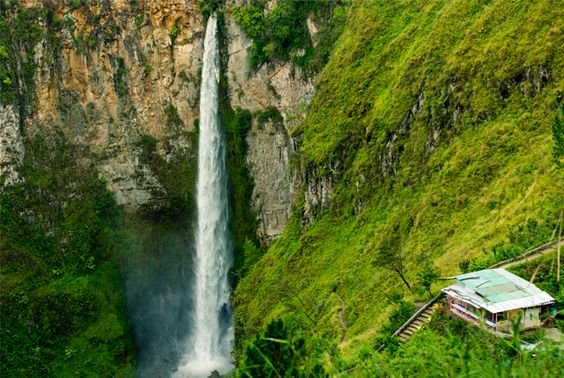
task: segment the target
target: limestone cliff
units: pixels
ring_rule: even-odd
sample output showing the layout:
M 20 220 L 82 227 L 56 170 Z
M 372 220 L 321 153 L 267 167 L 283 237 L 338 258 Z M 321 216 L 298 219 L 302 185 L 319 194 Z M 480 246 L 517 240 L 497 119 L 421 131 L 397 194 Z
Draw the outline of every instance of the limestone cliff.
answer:
M 150 136 L 156 139 L 158 154 L 167 159 L 193 148 L 187 134 L 194 129 L 193 123 L 198 116 L 198 80 L 201 59 L 203 19 L 196 11 L 196 1 L 166 1 L 132 2 L 114 0 L 97 2 L 74 7 L 62 6 L 62 2 L 28 1 L 27 7 L 45 7 L 49 12 L 44 28 L 49 32 L 55 19 L 65 25 L 55 34 L 59 41 L 59 51 L 48 51 L 53 47 L 45 37 L 35 47 L 35 112 L 26 121 L 25 133 L 29 136 L 39 133 L 62 132 L 70 142 L 85 146 L 118 203 L 132 209 L 145 205 L 154 205 L 167 196 L 166 190 L 151 167 L 141 159 L 143 137 Z

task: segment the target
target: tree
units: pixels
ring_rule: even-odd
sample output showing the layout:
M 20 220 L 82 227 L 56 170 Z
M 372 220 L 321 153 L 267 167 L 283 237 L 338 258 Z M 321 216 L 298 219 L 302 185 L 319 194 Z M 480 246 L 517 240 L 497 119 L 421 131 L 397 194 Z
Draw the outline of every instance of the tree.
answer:
M 220 0 L 200 0 L 197 4 L 199 12 L 203 14 L 205 18 L 207 18 L 221 7 L 222 1 Z
M 374 266 L 379 266 L 397 273 L 411 292 L 412 290 L 411 286 L 406 278 L 405 255 L 404 249 L 403 251 L 401 230 L 398 224 L 393 227 L 392 231 L 383 238 L 378 248 L 374 262 Z
M 431 286 L 440 276 L 439 272 L 431 263 L 427 262 L 419 273 L 418 272 L 419 281 L 422 287 L 428 292 L 429 296 L 432 296 L 431 290 Z

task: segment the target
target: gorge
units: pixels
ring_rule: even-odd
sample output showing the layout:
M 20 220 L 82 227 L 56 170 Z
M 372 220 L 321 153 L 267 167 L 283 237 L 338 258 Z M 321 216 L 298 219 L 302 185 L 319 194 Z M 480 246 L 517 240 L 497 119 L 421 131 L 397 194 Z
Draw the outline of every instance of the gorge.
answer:
M 208 376 L 214 372 L 236 376 L 526 376 L 559 375 L 563 359 L 561 348 L 538 335 L 521 335 L 530 341 L 543 340 L 547 347 L 530 355 L 509 342 L 450 320 L 441 310 L 405 345 L 394 340 L 393 332 L 446 283 L 436 278 L 482 269 L 558 237 L 559 218 L 564 206 L 563 9 L 550 1 L 465 0 L 399 1 L 315 0 L 137 0 L 0 0 L 0 375 L 8 377 L 125 376 L 154 377 Z M 516 270 L 562 303 L 562 285 L 556 281 L 555 253 Z M 562 329 L 562 318 L 555 317 L 556 329 Z

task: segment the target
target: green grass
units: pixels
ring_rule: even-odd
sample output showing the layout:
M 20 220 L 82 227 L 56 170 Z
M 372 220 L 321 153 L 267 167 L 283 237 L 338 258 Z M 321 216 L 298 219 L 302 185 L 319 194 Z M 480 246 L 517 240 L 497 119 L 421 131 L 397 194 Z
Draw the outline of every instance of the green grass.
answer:
M 382 353 L 375 353 L 369 346 L 365 345 L 362 352 L 354 358 L 358 361 L 348 360 L 356 366 L 350 377 L 410 377 L 414 376 L 433 377 L 477 376 L 482 377 L 548 377 L 560 375 L 564 356 L 559 348 L 546 340 L 543 347 L 532 352 L 522 351 L 518 346 L 519 336 L 509 340 L 496 337 L 485 331 L 458 318 L 452 318 L 440 311 L 424 329 L 418 332 L 405 344 L 386 350 Z
M 320 208 L 311 225 L 305 220 L 303 200 L 297 202 L 288 228 L 237 287 L 234 298 L 239 348 L 260 327 L 289 313 L 307 313 L 314 321 L 309 331 L 338 343 L 343 335 L 336 312 L 340 307 L 336 294 L 344 300 L 348 342 L 340 346 L 345 353 L 358 353 L 358 343 L 370 338 L 382 327 L 392 309 L 384 298 L 400 291 L 410 301 L 427 299 L 417 274 L 430 262 L 445 276 L 459 272 L 459 262 L 491 254 L 494 248 L 520 251 L 547 242 L 564 204 L 564 175 L 552 159 L 553 140 L 551 130 L 564 87 L 562 21 L 564 13 L 548 1 L 384 1 L 357 2 L 350 8 L 346 26 L 316 84 L 316 95 L 309 106 L 306 119 L 292 134 L 302 142 L 299 157 L 302 177 L 331 180 L 334 187 L 329 208 Z M 397 273 L 377 262 L 384 246 L 383 239 L 392 232 L 400 233 L 395 252 L 404 256 L 405 275 L 415 292 L 409 292 Z M 515 237 L 531 222 L 536 224 L 530 236 Z

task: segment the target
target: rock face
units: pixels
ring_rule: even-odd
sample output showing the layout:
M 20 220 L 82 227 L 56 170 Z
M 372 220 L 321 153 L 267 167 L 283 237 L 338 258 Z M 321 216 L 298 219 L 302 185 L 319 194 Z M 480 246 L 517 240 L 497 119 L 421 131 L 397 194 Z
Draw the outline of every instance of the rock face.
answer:
M 22 164 L 24 156 L 25 150 L 22 136 L 20 132 L 19 115 L 11 105 L 4 106 L 0 104 L 0 184 L 2 184 L 2 176 L 4 180 L 3 183 L 7 185 L 12 185 L 21 181 L 21 178 L 16 169 Z
M 291 210 L 295 180 L 289 171 L 289 159 L 294 150 L 294 144 L 289 135 L 289 129 L 304 117 L 304 109 L 313 94 L 314 87 L 312 79 L 303 79 L 300 71 L 289 64 L 280 64 L 264 65 L 254 72 L 249 65 L 249 48 L 252 42 L 244 34 L 233 18 L 227 15 L 226 20 L 229 42 L 229 57 L 227 75 L 232 106 L 244 108 L 253 111 L 253 124 L 246 139 L 249 146 L 247 159 L 254 182 L 253 205 L 259 214 L 259 235 L 267 242 L 280 234 L 287 223 Z M 261 115 L 265 112 L 273 112 L 280 115 L 281 119 L 269 119 L 261 121 Z
M 197 0 L 138 1 L 107 0 L 74 7 L 64 6 L 63 2 L 27 1 L 25 7 L 45 7 L 65 26 L 56 33 L 59 43 L 58 51 L 52 51 L 52 44 L 45 38 L 34 47 L 35 77 L 34 109 L 32 117 L 27 119 L 25 131 L 28 135 L 56 133 L 63 134 L 69 142 L 85 147 L 118 203 L 133 211 L 143 205 L 157 205 L 167 194 L 156 173 L 142 157 L 145 139 L 152 138 L 156 141 L 156 152 L 166 160 L 171 156 L 195 149 L 189 135 L 198 116 L 199 74 L 202 52 L 203 20 L 196 8 Z M 17 114 L 9 107 L 2 107 L 0 111 L 2 147 L 1 168 L 9 183 L 17 180 L 16 168 L 23 159 L 23 144 L 19 132 Z M 45 30 L 49 30 L 49 25 L 44 25 Z
M 260 128 L 254 125 L 247 138 L 249 146 L 248 156 L 247 158 L 254 181 L 253 205 L 259 212 L 259 235 L 268 240 L 277 236 L 281 233 L 290 215 L 291 210 L 293 181 L 288 171 L 289 156 L 293 152 L 292 143 L 281 123 L 267 122 Z
M 167 189 L 152 165 L 143 156 L 147 154 L 147 141 L 154 140 L 156 153 L 166 162 L 196 149 L 192 137 L 198 117 L 200 76 L 205 19 L 197 12 L 197 0 L 128 1 L 122 0 L 106 0 L 73 7 L 62 2 L 42 0 L 27 0 L 24 6 L 48 9 L 64 26 L 56 32 L 59 43 L 56 52 L 45 37 L 34 47 L 35 77 L 34 110 L 23 131 L 29 138 L 37 134 L 63 134 L 69 142 L 84 147 L 119 204 L 134 212 L 143 206 L 156 207 L 168 196 Z M 264 65 L 254 72 L 249 66 L 248 51 L 251 43 L 230 15 L 225 14 L 228 57 L 227 75 L 231 105 L 250 110 L 253 114 L 253 125 L 247 136 L 248 148 L 247 160 L 254 183 L 253 205 L 259 215 L 259 234 L 266 242 L 280 234 L 290 214 L 294 180 L 288 172 L 289 159 L 295 146 L 289 135 L 289 129 L 303 117 L 305 107 L 313 93 L 313 83 L 289 64 Z M 10 184 L 18 181 L 17 167 L 22 163 L 24 151 L 23 139 L 19 129 L 18 113 L 10 106 L 0 108 L 1 129 L 0 134 L 0 172 Z M 264 110 L 275 111 L 279 118 L 257 122 Z M 49 30 L 47 23 L 42 28 Z
M 329 176 L 321 176 L 319 177 L 307 177 L 304 192 L 304 209 L 303 220 L 308 224 L 312 223 L 315 218 L 322 213 L 325 209 L 329 208 L 331 192 L 333 188 L 333 179 Z

